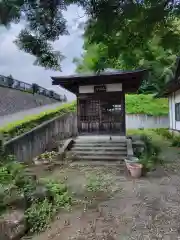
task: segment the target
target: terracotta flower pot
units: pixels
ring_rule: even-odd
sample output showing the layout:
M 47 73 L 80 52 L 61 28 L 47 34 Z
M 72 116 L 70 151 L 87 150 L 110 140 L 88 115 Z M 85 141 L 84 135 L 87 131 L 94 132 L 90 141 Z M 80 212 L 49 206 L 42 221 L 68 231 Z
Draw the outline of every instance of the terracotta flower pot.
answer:
M 132 177 L 137 178 L 139 178 L 142 174 L 142 169 L 143 165 L 138 163 L 132 163 L 131 165 L 130 163 L 128 167 Z

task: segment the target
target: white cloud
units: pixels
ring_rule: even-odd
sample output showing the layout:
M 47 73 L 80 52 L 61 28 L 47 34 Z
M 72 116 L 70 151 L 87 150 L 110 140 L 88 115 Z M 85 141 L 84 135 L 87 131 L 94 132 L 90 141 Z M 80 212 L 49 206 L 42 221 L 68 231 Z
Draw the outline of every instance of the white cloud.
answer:
M 14 25 L 8 30 L 4 28 L 0 28 L 0 74 L 6 76 L 11 74 L 14 78 L 28 83 L 36 83 L 46 88 L 55 90 L 57 92 L 63 94 L 65 93 L 70 100 L 76 97 L 74 95 L 64 90 L 57 86 L 52 86 L 50 76 L 66 75 L 74 73 L 75 69 L 75 66 L 72 62 L 73 58 L 81 55 L 82 50 L 83 40 L 81 36 L 82 32 L 78 27 L 80 21 L 84 21 L 85 17 L 81 18 L 84 14 L 82 10 L 75 5 L 71 5 L 68 9 L 64 14 L 68 22 L 68 26 L 70 35 L 60 37 L 60 39 L 54 43 L 54 48 L 61 51 L 66 58 L 62 63 L 62 72 L 56 72 L 39 67 L 33 65 L 34 57 L 24 52 L 19 50 L 13 42 L 18 34 L 22 28 L 22 24 Z

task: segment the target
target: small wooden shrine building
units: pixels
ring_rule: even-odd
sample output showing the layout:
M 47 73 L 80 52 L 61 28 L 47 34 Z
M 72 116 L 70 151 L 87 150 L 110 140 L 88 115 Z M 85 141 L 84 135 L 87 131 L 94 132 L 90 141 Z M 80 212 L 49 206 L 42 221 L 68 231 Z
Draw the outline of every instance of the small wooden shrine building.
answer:
M 148 70 L 136 70 L 134 71 L 118 71 L 104 72 L 99 74 L 83 75 L 62 76 L 58 77 L 52 77 L 53 82 L 51 83 L 54 85 L 58 85 L 73 93 L 77 96 L 77 115 L 78 131 L 80 135 L 89 134 L 126 135 L 125 116 L 126 115 L 125 108 L 125 93 L 135 93 L 140 86 Z

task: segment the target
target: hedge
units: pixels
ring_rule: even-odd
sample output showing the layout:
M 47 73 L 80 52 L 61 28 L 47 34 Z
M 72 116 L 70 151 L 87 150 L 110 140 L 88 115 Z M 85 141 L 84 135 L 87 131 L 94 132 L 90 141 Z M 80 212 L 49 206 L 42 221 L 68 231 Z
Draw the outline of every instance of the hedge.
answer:
M 48 120 L 49 120 L 57 116 L 58 116 L 62 115 L 66 113 L 75 111 L 76 107 L 76 103 L 75 102 L 68 104 L 64 104 L 57 108 L 52 110 L 47 110 L 39 114 L 31 116 L 27 116 L 27 117 L 21 120 L 14 122 L 8 124 L 0 128 L 0 132 L 2 135 L 5 141 L 6 141 L 12 138 L 20 135 L 31 130 L 33 128 Z

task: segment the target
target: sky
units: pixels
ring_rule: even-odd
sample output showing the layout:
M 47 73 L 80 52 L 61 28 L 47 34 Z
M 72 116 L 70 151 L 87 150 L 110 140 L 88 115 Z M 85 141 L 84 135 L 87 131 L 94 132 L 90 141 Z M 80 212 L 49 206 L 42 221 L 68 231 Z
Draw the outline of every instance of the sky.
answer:
M 11 74 L 13 77 L 15 79 L 29 83 L 35 83 L 48 89 L 51 89 L 60 94 L 66 94 L 67 98 L 71 100 L 75 99 L 75 95 L 57 86 L 52 86 L 51 76 L 69 75 L 75 73 L 75 66 L 72 61 L 74 57 L 80 57 L 83 51 L 82 47 L 83 45 L 83 41 L 82 37 L 83 31 L 78 28 L 79 23 L 85 20 L 84 11 L 75 5 L 71 5 L 65 13 L 64 11 L 64 15 L 67 20 L 68 24 L 68 28 L 70 35 L 66 36 L 61 36 L 54 44 L 54 48 L 62 53 L 65 57 L 62 63 L 62 72 L 55 72 L 50 70 L 46 70 L 42 67 L 34 66 L 33 63 L 35 58 L 29 54 L 19 50 L 13 42 L 20 31 L 23 27 L 23 23 L 13 24 L 9 30 L 3 27 L 0 27 L 0 75 L 4 75 L 7 76 Z

